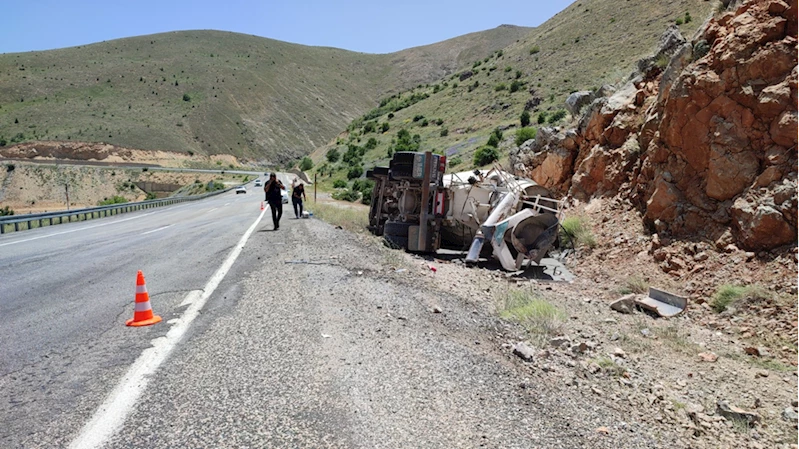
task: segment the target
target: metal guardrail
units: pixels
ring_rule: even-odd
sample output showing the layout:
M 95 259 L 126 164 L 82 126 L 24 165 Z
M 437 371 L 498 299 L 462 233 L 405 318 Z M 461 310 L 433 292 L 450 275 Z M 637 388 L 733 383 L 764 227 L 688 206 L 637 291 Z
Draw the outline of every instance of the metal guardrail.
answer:
M 0 217 L 0 234 L 25 230 L 71 222 L 76 222 L 105 217 L 135 211 L 190 201 L 195 201 L 230 191 L 233 187 L 200 195 L 160 199 L 129 203 L 124 203 L 88 208 L 54 212 L 19 215 L 15 215 Z

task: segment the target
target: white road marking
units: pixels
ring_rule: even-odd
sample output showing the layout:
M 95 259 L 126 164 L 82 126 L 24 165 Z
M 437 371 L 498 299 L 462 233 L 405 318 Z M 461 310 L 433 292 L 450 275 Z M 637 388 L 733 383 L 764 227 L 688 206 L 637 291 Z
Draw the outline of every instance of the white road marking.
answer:
M 119 220 L 113 222 L 103 223 L 98 224 L 81 228 L 44 235 L 15 241 L 12 242 L 0 243 L 0 247 L 9 245 L 31 241 L 55 236 L 64 234 L 71 233 L 103 226 L 110 225 L 123 222 L 140 218 L 141 218 L 152 214 L 156 212 L 151 212 L 136 217 L 132 217 Z
M 205 213 L 209 213 L 213 211 L 219 209 L 217 208 L 213 208 L 209 210 Z
M 230 202 L 226 203 L 225 202 L 224 206 L 227 206 L 231 204 Z
M 95 412 L 92 418 L 82 429 L 79 435 L 70 445 L 71 449 L 94 448 L 99 447 L 121 427 L 154 373 L 180 341 L 209 298 L 227 274 L 253 232 L 264 215 L 264 210 L 246 232 L 224 262 L 211 277 L 199 296 L 193 291 L 188 294 L 184 300 L 189 306 L 164 337 L 153 339 L 151 348 L 145 349 L 131 366 L 119 383 Z
M 148 231 L 141 234 L 139 235 L 145 235 L 163 230 L 164 230 L 172 226 L 172 224 L 164 226 L 163 227 Z

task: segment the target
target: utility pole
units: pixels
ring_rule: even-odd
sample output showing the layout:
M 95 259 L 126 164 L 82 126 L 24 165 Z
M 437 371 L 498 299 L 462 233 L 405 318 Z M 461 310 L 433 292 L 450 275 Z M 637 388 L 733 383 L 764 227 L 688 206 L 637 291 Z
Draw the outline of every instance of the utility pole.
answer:
M 65 184 L 66 199 L 67 207 L 67 211 L 71 210 L 70 209 L 70 204 L 68 188 L 68 184 Z
M 317 174 L 319 173 L 314 173 L 314 203 L 316 203 L 317 199 Z

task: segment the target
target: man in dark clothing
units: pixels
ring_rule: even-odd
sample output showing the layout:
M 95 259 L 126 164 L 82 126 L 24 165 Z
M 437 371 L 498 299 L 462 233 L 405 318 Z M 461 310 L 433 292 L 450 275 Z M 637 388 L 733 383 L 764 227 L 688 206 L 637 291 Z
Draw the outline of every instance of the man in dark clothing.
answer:
M 301 218 L 303 211 L 303 200 L 307 200 L 302 182 L 293 187 L 292 197 L 292 201 L 295 214 L 296 218 Z
M 271 209 L 273 222 L 274 226 L 274 230 L 278 230 L 280 218 L 282 217 L 282 197 L 281 190 L 285 190 L 285 188 L 281 181 L 277 180 L 276 173 L 271 173 L 269 181 L 264 185 L 265 199 L 269 204 Z

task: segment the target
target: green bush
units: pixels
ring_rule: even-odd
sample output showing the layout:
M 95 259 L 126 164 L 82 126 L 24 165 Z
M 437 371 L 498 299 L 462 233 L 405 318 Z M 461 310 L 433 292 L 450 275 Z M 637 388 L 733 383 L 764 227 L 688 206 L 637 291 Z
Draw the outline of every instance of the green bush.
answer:
M 365 145 L 365 147 L 368 151 L 377 147 L 378 143 L 377 139 L 373 138 L 369 138 L 369 139 Z
M 206 191 L 211 192 L 219 190 L 223 190 L 225 188 L 224 184 L 218 181 L 214 181 L 209 183 L 205 186 Z
M 761 286 L 754 285 L 746 286 L 741 286 L 725 284 L 719 287 L 713 297 L 711 305 L 716 312 L 720 313 L 726 310 L 732 305 L 748 299 L 751 300 L 761 300 L 769 298 L 769 292 Z
M 460 156 L 456 156 L 450 159 L 449 158 L 448 164 L 451 166 L 455 166 L 459 165 L 463 162 L 461 157 Z
M 347 173 L 347 178 L 349 179 L 353 179 L 361 177 L 364 171 L 363 167 L 360 165 L 356 165 L 354 166 L 350 166 L 350 167 Z
M 413 122 L 417 122 L 424 119 L 424 115 L 418 114 L 413 117 Z
M 684 23 L 682 18 L 678 18 L 675 20 L 675 24 L 679 26 L 684 24 L 682 23 Z
M 515 144 L 518 146 L 522 145 L 526 141 L 531 139 L 535 139 L 537 133 L 537 129 L 532 127 L 524 127 L 516 130 Z
M 520 70 L 516 70 L 515 75 L 515 79 L 520 79 L 522 75 L 522 71 Z
M 520 90 L 523 84 L 519 81 L 517 80 L 515 80 L 511 83 L 509 91 L 512 93 L 516 92 Z
M 105 198 L 101 201 L 98 202 L 99 207 L 100 206 L 127 203 L 128 201 L 127 199 L 121 196 L 116 195 L 110 198 Z
M 326 155 L 327 160 L 331 163 L 333 163 L 337 162 L 340 158 L 340 153 L 337 148 L 332 148 L 334 149 L 329 150 Z
M 335 188 L 346 188 L 347 186 L 347 182 L 343 180 L 339 179 L 338 179 L 334 181 L 333 186 Z
M 349 189 L 345 189 L 333 193 L 331 196 L 333 199 L 343 201 L 354 202 L 359 199 L 360 195 L 357 191 Z
M 506 66 L 504 70 L 505 73 L 511 72 L 513 70 L 511 66 Z
M 561 109 L 557 111 L 548 118 L 548 122 L 549 124 L 553 124 L 559 121 L 565 117 L 566 115 L 566 111 Z
M 191 99 L 190 95 L 186 93 L 184 93 L 182 98 L 184 102 L 189 102 Z
M 544 111 L 538 114 L 537 122 L 538 124 L 542 124 L 546 123 L 547 115 L 547 113 L 548 112 Z
M 383 133 L 387 132 L 390 128 L 390 126 L 388 122 L 385 122 L 381 124 L 381 132 Z
M 0 216 L 12 216 L 14 215 L 14 211 L 8 206 L 3 206 L 5 207 L 0 208 Z
M 491 146 L 486 145 L 477 149 L 474 154 L 473 161 L 475 166 L 484 166 L 489 164 L 499 159 L 499 153 L 497 149 Z
M 439 118 L 435 120 L 435 124 L 438 126 L 441 126 L 444 122 L 444 120 L 440 118 Z
M 536 45 L 537 46 L 532 47 L 529 52 L 532 55 L 536 54 L 540 52 L 540 47 Z
M 425 119 L 421 121 L 420 125 L 421 127 L 425 127 L 429 125 L 429 121 L 426 119 Z
M 507 86 L 503 83 L 499 83 L 501 84 L 496 85 L 494 90 L 498 92 L 507 89 Z
M 529 126 L 530 122 L 530 116 L 529 112 L 525 110 L 521 113 L 520 118 L 520 122 L 522 127 L 526 127 Z
M 581 246 L 586 246 L 593 249 L 596 245 L 596 241 L 587 219 L 583 217 L 576 216 L 566 218 L 561 222 L 560 235 L 562 246 L 567 247 L 573 245 L 574 247 Z
M 442 137 L 446 137 L 448 134 L 448 128 L 442 128 L 440 132 L 440 136 Z
M 370 180 L 360 180 L 356 179 L 353 183 L 352 189 L 360 193 L 361 195 L 361 202 L 364 204 L 370 204 L 374 187 L 374 182 Z
M 306 156 L 302 158 L 302 159 L 299 166 L 300 170 L 305 171 L 310 170 L 314 165 L 312 159 Z
M 374 132 L 376 127 L 376 123 L 372 121 L 370 121 L 365 123 L 363 129 L 363 133 L 366 134 L 372 132 Z

